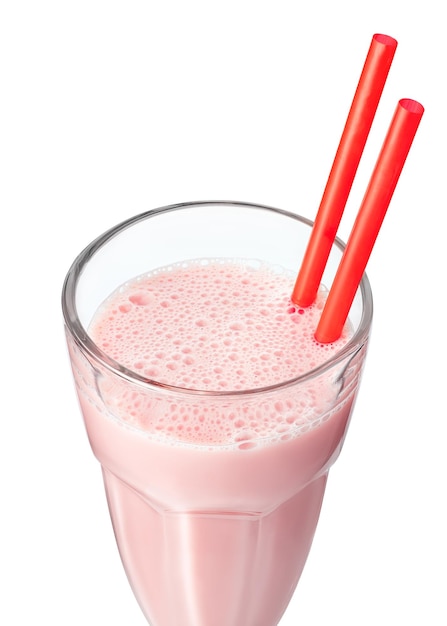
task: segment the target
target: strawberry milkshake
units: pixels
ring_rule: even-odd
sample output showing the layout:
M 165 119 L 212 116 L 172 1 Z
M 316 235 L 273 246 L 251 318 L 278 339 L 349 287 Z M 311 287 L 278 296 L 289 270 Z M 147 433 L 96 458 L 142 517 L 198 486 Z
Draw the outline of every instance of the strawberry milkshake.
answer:
M 240 203 L 190 203 L 146 213 L 105 234 L 84 251 L 68 274 L 63 297 L 69 350 L 78 396 L 92 449 L 102 467 L 109 508 L 120 555 L 135 596 L 151 626 L 276 626 L 286 609 L 304 567 L 315 532 L 329 471 L 343 444 L 363 369 L 372 312 L 371 293 L 365 276 L 353 312 L 338 341 L 321 345 L 313 337 L 327 293 L 322 285 L 314 304 L 302 309 L 291 304 L 296 254 L 301 254 L 311 227 L 306 220 L 279 210 Z M 334 264 L 343 251 L 337 243 Z M 277 252 L 284 244 L 291 252 Z M 191 223 L 190 237 L 184 228 Z

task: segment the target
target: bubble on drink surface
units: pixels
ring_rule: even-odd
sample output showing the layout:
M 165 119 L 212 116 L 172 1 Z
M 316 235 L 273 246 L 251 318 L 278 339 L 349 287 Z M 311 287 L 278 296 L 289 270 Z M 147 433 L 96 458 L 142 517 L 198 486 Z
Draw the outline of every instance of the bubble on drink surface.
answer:
M 290 300 L 294 279 L 293 273 L 256 261 L 199 259 L 167 268 L 159 268 L 122 286 L 111 295 L 97 313 L 90 327 L 90 334 L 100 348 L 121 365 L 151 383 L 204 392 L 238 392 L 276 385 L 294 379 L 325 362 L 333 351 L 346 343 L 350 331 L 346 329 L 339 341 L 328 346 L 317 343 L 313 335 L 321 312 L 322 294 L 315 304 L 305 309 L 294 306 Z M 327 412 L 333 399 L 333 390 L 315 390 L 315 385 L 301 390 L 298 398 L 292 388 L 281 393 L 281 398 L 262 403 L 236 402 L 230 409 L 221 399 L 203 400 L 192 405 L 189 401 L 171 404 L 168 411 L 163 402 L 155 401 L 153 392 L 130 392 L 124 385 L 113 401 L 113 410 L 122 420 L 160 437 L 189 443 L 232 444 L 243 450 L 253 448 L 260 439 L 273 438 L 285 439 L 307 430 Z

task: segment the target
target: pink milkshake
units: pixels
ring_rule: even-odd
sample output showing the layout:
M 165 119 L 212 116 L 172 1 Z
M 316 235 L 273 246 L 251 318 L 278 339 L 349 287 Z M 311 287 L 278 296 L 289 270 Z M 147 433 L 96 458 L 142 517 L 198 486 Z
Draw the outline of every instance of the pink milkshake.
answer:
M 78 395 L 93 452 L 102 465 L 108 503 L 121 557 L 136 598 L 151 626 L 276 626 L 288 605 L 307 558 L 316 527 L 329 469 L 341 450 L 358 388 L 365 354 L 370 317 L 365 320 L 364 301 L 370 299 L 367 282 L 362 285 L 360 316 L 354 315 L 337 342 L 322 346 L 313 338 L 325 296 L 323 288 L 312 306 L 302 309 L 291 304 L 295 269 L 269 244 L 276 228 L 298 232 L 281 235 L 281 243 L 296 246 L 308 235 L 309 225 L 295 216 L 264 207 L 231 203 L 198 203 L 145 214 L 143 221 L 154 230 L 165 218 L 171 241 L 156 232 L 150 240 L 138 233 L 142 217 L 107 234 L 84 254 L 89 263 L 98 254 L 97 268 L 71 271 L 77 282 L 77 299 L 66 306 L 67 338 Z M 111 281 L 97 277 L 107 274 L 103 251 L 113 246 L 114 259 L 121 234 L 128 252 L 135 253 L 137 241 L 150 261 L 134 263 L 124 256 L 120 259 L 127 268 Z M 179 260 L 179 248 L 185 237 L 185 228 L 172 229 L 177 219 L 204 221 L 205 237 L 192 227 L 194 244 L 188 243 Z M 158 240 L 177 252 L 169 259 L 161 242 L 156 255 L 150 244 Z M 77 327 L 73 322 L 74 307 L 82 320 Z M 81 302 L 95 290 L 94 304 Z M 242 255 L 244 245 L 252 253 L 259 244 L 258 254 Z M 65 295 L 72 289 L 68 278 Z M 213 248 L 217 254 L 202 256 Z M 198 256 L 187 255 L 194 248 Z

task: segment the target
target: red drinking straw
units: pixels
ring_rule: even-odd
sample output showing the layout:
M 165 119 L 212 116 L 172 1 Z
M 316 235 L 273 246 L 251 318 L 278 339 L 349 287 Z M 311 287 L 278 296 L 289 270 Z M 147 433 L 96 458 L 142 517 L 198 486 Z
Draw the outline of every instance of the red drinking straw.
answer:
M 292 302 L 305 308 L 314 302 L 324 270 L 352 185 L 394 55 L 398 42 L 392 37 L 381 34 L 374 34 L 342 135 L 320 205 L 292 295 Z
M 326 302 L 315 335 L 316 340 L 321 343 L 330 343 L 339 338 L 348 315 L 354 297 L 384 218 L 425 108 L 419 103 L 410 99 L 401 99 L 398 104 L 360 208 Z

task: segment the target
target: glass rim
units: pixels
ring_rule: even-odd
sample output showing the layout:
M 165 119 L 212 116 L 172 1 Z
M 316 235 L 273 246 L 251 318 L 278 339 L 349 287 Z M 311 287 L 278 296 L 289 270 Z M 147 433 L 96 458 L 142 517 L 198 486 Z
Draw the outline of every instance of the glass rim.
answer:
M 125 220 L 105 231 L 84 248 L 74 260 L 67 273 L 63 285 L 61 298 L 63 315 L 66 327 L 80 350 L 96 361 L 104 368 L 120 378 L 149 390 L 191 397 L 233 398 L 264 394 L 305 383 L 329 370 L 347 358 L 352 358 L 363 346 L 367 341 L 373 313 L 373 300 L 371 288 L 367 274 L 363 274 L 359 287 L 362 298 L 362 310 L 358 327 L 349 341 L 321 364 L 308 372 L 272 385 L 239 390 L 201 390 L 167 384 L 142 376 L 111 358 L 95 344 L 79 317 L 76 305 L 76 289 L 84 268 L 92 257 L 112 239 L 126 229 L 146 220 L 168 212 L 202 206 L 231 206 L 268 211 L 294 220 L 312 227 L 312 220 L 289 211 L 265 205 L 239 201 L 208 200 L 178 203 L 148 210 Z M 346 244 L 336 236 L 334 243 L 343 253 Z

